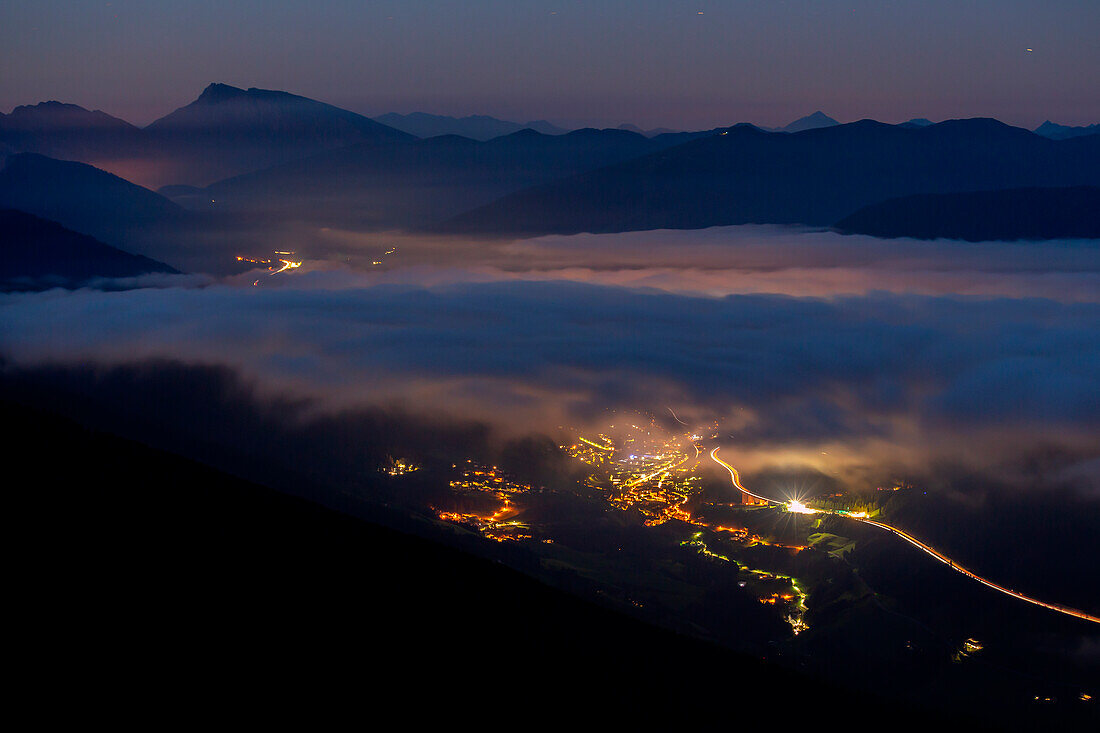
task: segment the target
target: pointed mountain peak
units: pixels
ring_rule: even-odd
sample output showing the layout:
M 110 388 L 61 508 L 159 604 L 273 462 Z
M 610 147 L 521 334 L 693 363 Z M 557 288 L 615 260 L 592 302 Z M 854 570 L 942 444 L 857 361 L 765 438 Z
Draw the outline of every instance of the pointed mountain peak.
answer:
M 221 83 L 210 83 L 203 91 L 196 101 L 200 103 L 209 103 L 213 104 L 222 102 L 242 96 L 247 95 L 247 91 L 233 86 Z
M 825 127 L 837 126 L 841 123 L 825 114 L 819 110 L 811 114 L 794 121 L 781 129 L 781 131 L 790 132 L 797 132 Z

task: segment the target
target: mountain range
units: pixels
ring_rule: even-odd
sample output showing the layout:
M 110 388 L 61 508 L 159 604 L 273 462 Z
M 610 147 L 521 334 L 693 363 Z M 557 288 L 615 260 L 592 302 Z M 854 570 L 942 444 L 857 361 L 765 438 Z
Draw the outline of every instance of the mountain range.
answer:
M 641 128 L 636 125 L 628 123 L 618 125 L 617 129 L 629 131 L 641 134 L 647 137 L 655 137 L 664 134 L 674 134 L 683 131 L 663 127 L 646 130 Z
M 1075 137 L 1100 134 L 1100 123 L 1086 126 L 1067 126 L 1054 123 L 1048 120 L 1035 129 L 1036 134 L 1052 139 L 1060 140 Z
M 772 131 L 747 124 L 696 132 L 581 129 L 569 132 L 538 122 L 545 132 L 483 115 L 458 118 L 418 113 L 370 118 L 287 92 L 211 84 L 193 101 L 142 129 L 102 112 L 52 101 L 18 108 L 0 118 L 0 205 L 48 218 L 74 230 L 160 257 L 165 249 L 144 250 L 151 238 L 132 238 L 135 228 L 164 228 L 195 220 L 188 209 L 372 229 L 398 228 L 481 234 L 516 235 L 764 223 L 828 226 L 888 199 L 1000 189 L 1033 189 L 1099 185 L 1096 126 L 1072 128 L 1046 123 L 1033 133 L 988 119 L 952 120 L 935 124 L 923 118 L 893 126 L 868 120 L 843 125 L 819 111 Z M 908 203 L 876 211 L 882 231 L 905 231 Z M 969 205 L 986 206 L 979 199 L 958 199 L 951 206 Z M 880 221 L 890 211 L 900 219 L 891 226 Z M 1047 230 L 1074 230 L 1068 219 Z M 460 129 L 470 135 L 433 133 Z M 956 223 L 966 217 L 953 207 Z
M 768 133 L 747 124 L 638 158 L 519 192 L 457 217 L 441 226 L 448 231 L 468 233 L 528 234 L 624 231 L 661 228 L 690 228 L 749 223 L 775 223 L 829 226 L 863 207 L 889 198 L 926 193 L 948 193 L 1009 188 L 1100 185 L 1100 137 L 1091 135 L 1057 142 L 990 119 L 952 120 L 923 127 L 888 125 L 869 120 L 788 134 Z
M 318 154 L 279 166 L 221 181 L 204 189 L 199 196 L 191 192 L 180 201 L 198 201 L 204 208 L 213 205 L 224 211 L 263 213 L 371 227 L 415 227 L 453 216 L 507 194 L 670 147 L 691 139 L 692 133 L 680 133 L 652 138 L 621 130 L 583 129 L 560 135 L 546 135 L 527 129 L 483 142 L 457 136 L 442 136 L 389 146 L 358 145 Z
M 376 121 L 420 138 L 425 138 L 446 135 L 456 135 L 476 140 L 483 141 L 517 132 L 524 129 L 531 129 L 546 135 L 559 135 L 568 131 L 544 120 L 539 120 L 520 123 L 503 120 L 483 115 L 471 115 L 462 118 L 418 112 L 408 114 L 388 113 L 372 118 Z
M 387 113 L 374 119 L 308 98 L 284 92 L 254 88 L 244 89 L 221 83 L 212 83 L 193 101 L 142 128 L 100 111 L 55 101 L 17 107 L 9 114 L 0 113 L 0 156 L 15 152 L 36 153 L 59 159 L 84 162 L 152 189 L 168 185 L 205 186 L 223 179 L 300 159 L 323 151 L 355 145 L 384 145 L 454 134 L 482 142 L 530 128 L 544 135 L 562 135 L 568 131 L 544 120 L 519 123 L 477 114 L 461 118 L 417 112 L 410 114 Z M 781 129 L 787 132 L 838 124 L 818 111 Z M 651 137 L 676 132 L 665 128 L 645 130 L 626 123 L 618 128 Z

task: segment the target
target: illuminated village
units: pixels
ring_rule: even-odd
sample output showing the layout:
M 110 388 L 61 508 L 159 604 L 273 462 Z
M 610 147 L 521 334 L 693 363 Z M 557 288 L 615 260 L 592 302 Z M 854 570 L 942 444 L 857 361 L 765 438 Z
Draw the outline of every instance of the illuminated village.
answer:
M 881 502 L 894 493 L 911 488 L 899 482 L 866 499 L 839 491 L 814 497 L 774 499 L 757 493 L 743 484 L 736 468 L 719 455 L 716 424 L 699 430 L 670 431 L 655 418 L 639 414 L 597 433 L 574 433 L 572 441 L 557 447 L 584 468 L 580 494 L 593 497 L 628 516 L 633 513 L 644 527 L 679 534 L 678 546 L 717 566 L 727 566 L 739 585 L 763 606 L 774 609 L 795 636 L 806 630 L 812 584 L 801 581 L 791 570 L 801 566 L 792 559 L 810 548 L 839 559 L 852 547 L 851 540 L 825 530 L 822 522 L 846 522 L 874 526 L 896 536 L 956 571 L 1006 595 L 1073 616 L 1092 618 L 1080 611 L 1036 600 L 980 577 L 909 534 L 879 520 Z M 470 460 L 454 466 L 450 489 L 461 509 L 436 510 L 437 519 L 467 528 L 494 542 L 538 541 L 567 549 L 528 513 L 523 501 L 535 488 L 516 481 L 500 468 Z M 716 466 L 728 473 L 728 484 L 716 495 L 708 498 L 706 486 L 714 487 L 713 471 Z M 644 603 L 630 596 L 629 603 L 641 607 Z
M 468 459 L 463 467 L 453 466 L 460 475 L 449 483 L 450 488 L 458 496 L 470 500 L 475 504 L 485 504 L 487 508 L 468 512 L 438 511 L 438 517 L 443 520 L 466 526 L 476 530 L 485 538 L 499 542 L 527 540 L 532 539 L 528 525 L 513 519 L 520 511 L 513 502 L 515 497 L 531 490 L 530 486 L 514 482 L 495 466 L 487 467 Z

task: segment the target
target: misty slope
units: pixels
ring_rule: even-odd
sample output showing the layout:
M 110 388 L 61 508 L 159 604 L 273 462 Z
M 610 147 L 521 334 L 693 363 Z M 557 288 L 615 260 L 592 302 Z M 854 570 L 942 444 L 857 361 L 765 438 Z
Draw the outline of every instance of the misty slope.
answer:
M 420 138 L 434 137 L 444 135 L 456 135 L 480 141 L 486 141 L 499 136 L 511 134 L 524 129 L 532 129 L 543 134 L 552 135 L 564 134 L 568 131 L 543 120 L 531 121 L 524 123 L 518 123 L 483 115 L 471 115 L 459 118 L 420 112 L 407 114 L 389 113 L 372 118 L 376 121 Z
M 175 269 L 163 263 L 138 255 L 134 255 L 112 247 L 93 238 L 67 229 L 56 223 L 17 210 L 0 210 L 0 288 L 13 289 L 36 289 L 60 285 L 76 286 L 95 278 L 113 278 L 130 277 L 152 272 L 177 273 Z
M 954 120 L 916 129 L 866 121 L 790 134 L 768 133 L 744 124 L 730 129 L 727 134 L 703 138 L 654 154 L 520 192 L 454 218 L 440 227 L 446 231 L 524 234 L 627 231 L 663 228 L 692 228 L 749 223 L 796 223 L 828 226 L 866 205 L 896 197 L 921 193 L 945 193 L 1004 188 L 1100 185 L 1100 135 L 1056 142 L 990 119 Z
M 220 210 L 265 212 L 357 226 L 422 226 L 489 202 L 508 193 L 637 157 L 683 141 L 688 134 L 648 138 L 628 131 L 584 129 L 550 137 L 528 129 L 484 142 L 456 136 L 444 136 L 396 145 L 362 145 L 328 152 L 281 166 L 216 183 L 205 190 Z
M 79 162 L 57 160 L 36 154 L 23 153 L 9 156 L 0 172 L 0 207 L 18 209 L 59 223 L 71 229 L 110 241 L 115 240 L 112 235 L 133 227 L 176 223 L 184 220 L 188 213 L 162 196 L 109 173 Z
M 948 238 L 968 241 L 1073 238 L 1100 238 L 1100 187 L 1068 187 L 1064 188 L 1036 188 L 945 194 L 923 194 L 893 199 L 865 207 L 837 223 L 834 227 L 841 232 L 863 234 L 880 237 L 909 237 L 923 239 Z

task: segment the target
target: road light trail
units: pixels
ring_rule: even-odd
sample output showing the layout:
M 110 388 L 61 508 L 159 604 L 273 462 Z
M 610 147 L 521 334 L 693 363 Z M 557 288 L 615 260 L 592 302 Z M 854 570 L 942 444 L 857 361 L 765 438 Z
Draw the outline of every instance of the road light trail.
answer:
M 591 446 L 600 450 L 611 452 L 614 450 L 613 446 L 609 446 L 598 444 L 590 440 L 580 436 L 579 440 Z
M 870 524 L 895 534 L 940 562 L 947 565 L 956 571 L 986 586 L 1002 593 L 1038 606 L 1096 623 L 1100 623 L 1100 617 L 1093 616 L 1074 608 L 1046 602 L 1034 598 L 992 582 L 974 573 L 933 548 L 927 545 L 900 529 L 883 523 L 864 518 L 848 517 L 854 521 Z
M 282 267 L 269 273 L 271 275 L 278 274 L 289 269 L 295 269 L 301 266 L 302 262 L 297 262 L 284 259 L 278 260 L 283 263 Z
M 720 447 L 716 447 L 710 452 L 710 457 L 717 463 L 726 468 L 729 472 L 734 486 L 744 493 L 768 504 L 780 506 L 783 503 L 757 494 L 748 490 L 740 483 L 739 472 L 732 466 L 723 460 L 717 457 Z
M 896 535 L 952 569 L 992 589 L 1017 599 L 1051 610 L 1088 621 L 1100 624 L 1100 618 L 1070 607 L 1046 602 L 1031 597 L 988 580 L 974 573 L 943 554 L 904 531 L 890 525 L 865 518 L 831 511 L 808 509 L 800 506 L 803 513 L 820 513 L 843 517 L 855 521 L 876 526 Z M 744 493 L 766 502 L 770 505 L 787 506 L 785 503 L 750 492 L 740 482 L 738 471 L 725 461 L 717 457 L 718 447 L 715 447 L 710 454 L 711 458 L 729 471 L 734 486 Z

